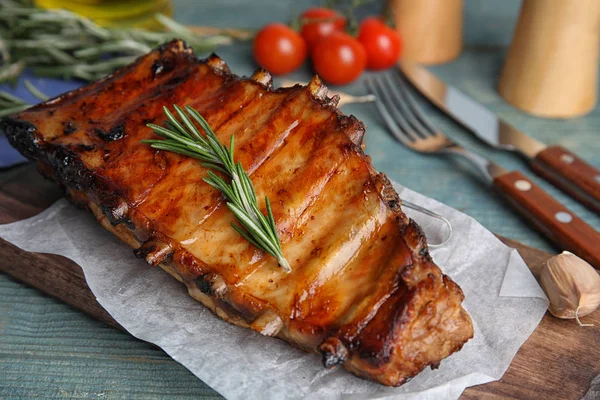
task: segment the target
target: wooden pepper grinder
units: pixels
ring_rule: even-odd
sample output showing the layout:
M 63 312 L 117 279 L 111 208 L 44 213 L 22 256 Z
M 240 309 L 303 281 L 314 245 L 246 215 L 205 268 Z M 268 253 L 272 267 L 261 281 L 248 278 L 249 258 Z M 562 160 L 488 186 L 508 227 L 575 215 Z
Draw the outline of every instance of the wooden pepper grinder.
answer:
M 597 98 L 598 61 L 600 41 L 600 0 L 523 0 L 517 27 L 498 84 L 499 93 L 510 103 L 522 110 L 541 117 L 566 118 L 582 115 L 588 112 L 595 106 Z
M 403 40 L 403 50 L 402 57 L 409 60 L 424 64 L 438 64 L 450 61 L 458 56 L 462 48 L 462 22 L 463 0 L 389 0 L 387 4 L 387 13 L 395 19 L 396 27 Z

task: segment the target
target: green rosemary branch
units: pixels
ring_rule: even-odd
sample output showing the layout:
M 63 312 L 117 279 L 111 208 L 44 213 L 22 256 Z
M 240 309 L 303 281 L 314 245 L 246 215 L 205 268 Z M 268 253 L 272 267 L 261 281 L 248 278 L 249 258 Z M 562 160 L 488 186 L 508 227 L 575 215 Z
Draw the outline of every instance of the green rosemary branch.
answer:
M 31 105 L 25 101 L 5 91 L 0 91 L 0 117 L 5 117 L 22 111 L 30 107 Z
M 46 101 L 49 100 L 49 96 L 48 96 L 35 87 L 29 80 L 25 79 L 24 84 L 31 94 L 35 97 L 42 101 Z
M 152 32 L 139 29 L 126 29 L 102 28 L 89 20 L 66 10 L 49 10 L 37 8 L 27 1 L 9 0 L 0 0 L 0 82 L 13 80 L 17 78 L 25 67 L 31 67 L 35 74 L 43 76 L 61 77 L 65 79 L 75 78 L 92 81 L 107 75 L 119 68 L 129 64 L 139 56 L 145 54 L 155 47 L 176 38 L 182 38 L 197 52 L 212 50 L 217 45 L 231 43 L 232 38 L 225 35 L 201 35 L 165 16 L 158 14 L 156 18 L 166 31 Z
M 13 95 L 6 91 L 0 90 L 0 117 L 10 116 L 11 115 L 23 111 L 32 105 L 18 97 Z M 33 85 L 30 81 L 26 79 L 24 83 L 26 87 L 33 96 L 43 101 L 47 101 L 50 98 Z
M 270 203 L 266 196 L 265 200 L 267 215 L 263 214 L 259 209 L 255 189 L 247 173 L 240 162 L 235 163 L 234 156 L 234 135 L 231 136 L 229 148 L 221 144 L 216 135 L 207 122 L 196 110 L 188 106 L 184 107 L 186 112 L 174 104 L 174 108 L 179 120 L 167 107 L 163 108 L 168 121 L 164 127 L 153 124 L 147 124 L 154 132 L 166 140 L 145 140 L 141 142 L 149 144 L 156 149 L 169 151 L 195 158 L 201 161 L 201 165 L 213 170 L 221 172 L 229 178 L 229 183 L 211 170 L 203 180 L 223 193 L 227 200 L 227 206 L 237 219 L 242 227 L 232 223 L 232 227 L 242 236 L 255 246 L 276 258 L 280 266 L 287 272 L 291 271 L 290 265 L 283 255 Z M 193 121 L 197 123 L 205 133 L 204 137 Z

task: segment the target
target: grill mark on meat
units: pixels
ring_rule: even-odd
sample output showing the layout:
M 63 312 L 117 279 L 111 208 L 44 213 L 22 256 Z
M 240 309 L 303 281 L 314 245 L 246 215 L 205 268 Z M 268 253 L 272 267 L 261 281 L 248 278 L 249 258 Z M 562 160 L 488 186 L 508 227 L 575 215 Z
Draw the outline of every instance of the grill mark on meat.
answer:
M 237 116 L 242 114 L 250 104 L 252 104 L 256 98 L 260 95 L 260 89 L 253 85 L 247 85 L 253 89 L 251 95 L 247 96 L 244 101 L 240 103 L 238 108 L 231 114 L 217 125 L 211 127 L 218 137 L 221 131 L 220 127 L 222 127 L 229 121 Z
M 271 110 L 269 117 L 265 123 L 248 135 L 251 139 L 238 147 L 239 151 L 237 157 L 237 161 L 241 162 L 250 177 L 264 162 L 268 158 L 274 155 L 274 152 L 278 150 L 284 142 L 287 136 L 296 128 L 298 121 L 295 117 L 291 121 L 289 117 L 291 113 L 290 108 L 304 100 L 301 91 L 291 91 L 278 105 L 275 109 Z M 276 127 L 281 124 L 281 129 Z
M 271 203 L 280 205 L 274 211 L 281 239 L 285 242 L 293 231 L 306 220 L 305 212 L 321 192 L 323 187 L 329 180 L 342 160 L 332 156 L 331 150 L 328 146 L 335 148 L 335 138 L 329 134 L 333 126 L 331 117 L 326 121 L 319 123 L 317 127 L 312 124 L 303 124 L 290 139 L 285 148 L 256 171 L 254 177 L 256 184 L 257 191 L 263 192 L 263 180 L 267 187 L 274 184 L 278 189 L 276 193 L 270 197 Z M 289 166 L 289 159 L 294 156 L 300 157 L 292 172 L 286 172 L 284 168 Z M 305 191 L 301 191 L 302 185 L 308 182 L 312 185 Z M 298 197 L 301 202 L 299 207 L 293 208 L 294 202 Z M 304 156 L 303 151 L 311 146 L 308 155 Z
M 343 301 L 332 296 L 323 295 L 321 291 L 327 282 L 337 280 L 336 276 L 340 275 L 356 258 L 360 251 L 379 231 L 382 220 L 385 216 L 384 209 L 374 213 L 349 213 L 355 216 L 352 220 L 348 218 L 348 212 L 357 209 L 370 209 L 364 206 L 364 194 L 361 185 L 347 183 L 347 175 L 339 172 L 333 179 L 329 180 L 321 193 L 322 199 L 331 196 L 330 204 L 324 204 L 323 200 L 314 204 L 307 210 L 316 215 L 331 215 L 326 221 L 320 222 L 305 233 L 308 238 L 296 247 L 307 250 L 294 265 L 299 276 L 294 279 L 302 285 L 297 285 L 297 290 L 302 294 L 297 297 L 301 302 L 293 305 L 295 318 L 307 319 L 312 315 L 326 314 L 319 318 L 326 325 L 343 314 L 344 310 L 340 307 Z M 311 257 L 307 251 L 316 245 L 321 246 L 323 254 L 319 257 Z M 353 167 L 354 160 L 342 164 L 338 169 L 347 170 Z M 333 197 L 342 185 L 346 188 L 342 196 Z M 368 201 L 378 209 L 376 196 L 372 196 Z M 340 197 L 346 198 L 345 202 L 340 202 Z M 343 212 L 338 211 L 340 207 L 346 208 Z M 321 308 L 325 312 L 318 312 Z
M 267 158 L 268 162 L 263 163 L 252 175 L 256 190 L 260 208 L 264 209 L 263 199 L 269 188 L 274 186 L 279 188 L 276 195 L 269 194 L 281 242 L 286 244 L 296 227 L 300 225 L 305 218 L 301 216 L 309 205 L 313 203 L 321 189 L 331 177 L 337 163 L 327 169 L 321 167 L 314 159 L 315 151 L 327 136 L 326 130 L 331 124 L 321 123 L 308 123 L 304 120 L 288 138 L 287 143 L 276 153 Z M 244 273 L 239 275 L 239 281 L 242 282 L 257 269 L 263 266 L 263 262 L 255 262 L 252 267 L 247 268 Z M 290 158 L 295 155 L 300 157 L 301 165 L 291 172 L 285 168 L 290 168 Z M 305 141 L 307 136 L 313 141 L 307 156 L 302 152 L 307 149 Z M 314 176 L 321 176 L 326 175 L 321 179 L 314 179 Z M 302 184 L 310 183 L 306 190 Z M 316 170 L 325 172 L 317 175 Z M 294 198 L 301 200 L 298 205 Z
M 238 148 L 238 156 L 236 161 L 244 163 L 247 159 L 256 160 L 265 160 L 279 147 L 272 144 L 281 143 L 281 139 L 287 135 L 286 130 L 274 129 L 279 125 L 288 127 L 290 117 L 286 109 L 293 105 L 302 107 L 307 98 L 294 91 L 281 102 L 284 104 L 273 110 L 268 120 L 251 134 L 252 138 L 247 145 Z M 238 234 L 234 230 L 219 229 L 215 226 L 221 226 L 223 222 L 231 219 L 228 209 L 221 203 L 215 207 L 214 212 L 198 223 L 197 229 L 193 232 L 192 236 L 210 237 L 214 238 L 215 232 L 219 232 L 221 237 L 225 237 L 233 243 L 238 243 L 241 248 L 245 248 L 241 255 L 242 259 L 255 260 L 248 264 L 237 262 L 239 266 L 233 276 L 223 275 L 230 282 L 236 282 L 245 274 L 246 268 L 251 268 L 251 265 L 261 265 L 260 260 L 265 256 L 261 253 L 256 254 L 256 250 L 250 245 Z M 215 264 L 228 257 L 228 249 L 220 248 L 215 248 L 201 255 L 190 246 L 186 247 L 193 253 L 198 254 L 204 262 Z M 245 167 L 252 178 L 254 170 L 246 162 Z M 261 203 L 265 197 L 257 189 Z M 258 161 L 253 164 L 257 169 L 261 165 Z
M 394 269 L 386 269 L 374 270 L 366 266 L 373 265 L 387 265 L 394 252 L 393 247 L 381 245 L 380 234 L 390 233 L 393 228 L 388 222 L 375 227 L 345 264 L 340 269 L 337 274 L 329 279 L 314 282 L 313 290 L 315 294 L 314 298 L 320 301 L 312 303 L 305 312 L 303 320 L 317 325 L 321 324 L 326 328 L 331 328 L 342 324 L 349 325 L 358 332 L 368 323 L 380 304 L 380 300 L 389 294 L 391 277 L 385 278 L 385 274 L 396 274 Z M 364 283 L 342 297 L 336 295 L 341 288 L 345 288 L 357 281 Z M 338 310 L 337 314 L 332 312 L 334 304 Z M 372 299 L 367 302 L 361 301 L 368 297 Z M 364 306 L 369 303 L 369 307 Z
M 220 140 L 227 143 L 230 138 L 231 132 L 235 133 L 235 145 L 238 150 L 242 149 L 246 144 L 252 140 L 256 133 L 265 126 L 279 107 L 284 98 L 290 95 L 290 92 L 276 93 L 268 93 L 262 88 L 258 87 L 256 95 L 252 102 L 248 103 L 244 109 L 244 113 L 236 113 L 228 120 L 222 123 L 215 131 Z M 243 156 L 239 150 L 237 157 Z
M 168 176 L 169 171 L 164 170 L 154 162 L 154 155 L 155 151 L 148 146 L 137 146 L 142 139 L 157 138 L 148 127 L 138 121 L 151 119 L 155 123 L 161 124 L 164 118 L 162 111 L 163 106 L 172 107 L 172 102 L 188 95 L 196 94 L 188 89 L 188 85 L 194 87 L 195 78 L 203 77 L 209 72 L 205 66 L 200 68 L 194 68 L 194 73 L 182 86 L 182 90 L 174 95 L 174 88 L 165 91 L 161 97 L 152 103 L 144 103 L 133 115 L 127 123 L 129 135 L 121 141 L 110 143 L 107 148 L 122 146 L 126 149 L 108 160 L 102 170 L 122 186 L 129 188 L 130 193 L 128 197 L 132 204 L 138 206 L 144 203 L 149 196 L 153 188 Z M 208 94 L 219 86 L 214 83 L 211 87 L 205 84 L 200 86 Z M 128 175 L 124 174 L 123 168 L 126 164 Z M 174 158 L 169 155 L 166 160 Z
M 207 121 L 215 133 L 217 133 L 221 125 L 231 118 L 230 117 L 250 102 L 261 88 L 255 82 L 245 81 L 245 85 L 238 81 L 225 79 L 219 89 L 209 96 L 204 96 L 197 98 L 190 102 L 190 105 L 200 112 Z
M 330 337 L 340 338 L 347 347 L 353 349 L 357 347 L 357 338 L 378 312 L 380 308 L 396 290 L 396 286 L 401 282 L 398 271 L 402 271 L 405 267 L 412 264 L 412 258 L 404 253 L 407 249 L 405 242 L 399 239 L 396 246 L 385 246 L 377 252 L 372 248 L 364 248 L 362 256 L 356 259 L 354 263 L 357 268 L 371 264 L 366 259 L 375 258 L 373 262 L 390 267 L 375 272 L 370 281 L 375 283 L 373 287 L 363 288 L 364 296 L 372 299 L 368 302 L 358 303 L 356 307 L 351 308 L 340 321 L 340 324 L 329 332 Z M 394 233 L 394 225 L 388 221 L 387 226 L 381 229 L 383 234 L 387 232 L 396 239 L 400 238 L 400 234 L 396 229 Z M 361 294 L 356 294 L 357 298 L 362 298 Z M 372 307 L 366 307 L 369 303 Z
M 181 217 L 180 215 L 174 214 L 177 207 L 173 207 L 186 199 L 185 193 L 180 192 L 184 197 L 175 197 L 171 194 L 167 193 L 160 194 L 158 193 L 164 185 L 161 182 L 167 181 L 166 187 L 170 192 L 170 187 L 169 180 L 181 171 L 188 170 L 183 174 L 179 174 L 179 179 L 186 179 L 189 183 L 194 183 L 196 194 L 188 200 L 198 205 L 198 209 L 205 211 L 196 218 L 198 226 L 217 209 L 221 206 L 223 199 L 215 189 L 205 184 L 202 180 L 206 175 L 207 170 L 196 160 L 189 160 L 170 170 L 152 187 L 151 191 L 146 194 L 146 198 L 151 198 L 154 194 L 154 200 L 145 201 L 140 203 L 141 207 L 150 212 L 152 220 L 159 220 L 167 215 L 168 219 L 164 225 L 171 225 L 173 220 Z M 164 207 L 161 199 L 169 198 L 173 206 Z M 229 137 L 225 140 L 223 133 L 217 132 L 217 135 L 222 142 L 229 142 Z M 232 107 L 233 115 L 240 110 L 238 107 Z M 212 114 L 208 114 L 204 113 L 207 119 L 211 119 Z M 206 200 L 199 203 L 201 196 Z M 248 104 L 246 100 L 240 104 Z M 209 96 L 214 99 L 214 94 Z M 192 103 L 195 108 L 197 103 Z M 251 93 L 249 97 L 253 97 Z

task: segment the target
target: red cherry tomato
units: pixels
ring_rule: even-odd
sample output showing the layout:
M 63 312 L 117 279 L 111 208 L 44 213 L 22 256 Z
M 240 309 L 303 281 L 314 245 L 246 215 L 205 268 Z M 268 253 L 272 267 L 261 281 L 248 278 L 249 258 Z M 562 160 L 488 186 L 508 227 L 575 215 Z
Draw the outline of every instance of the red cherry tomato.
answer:
M 296 32 L 284 24 L 278 23 L 275 23 L 264 26 L 258 33 L 254 39 L 253 48 L 253 55 L 257 63 L 274 75 L 286 74 L 295 70 L 303 63 L 307 56 L 307 47 L 302 37 Z
M 312 54 L 313 64 L 315 70 L 325 81 L 333 84 L 340 85 L 349 83 L 359 77 L 366 67 L 366 53 L 364 48 L 361 43 L 351 36 L 342 32 L 335 32 L 321 41 L 316 46 Z
M 360 23 L 358 39 L 364 47 L 367 55 L 367 68 L 374 70 L 386 69 L 394 65 L 401 55 L 402 45 L 401 39 L 398 33 L 393 29 L 387 26 L 383 21 L 376 17 L 367 17 Z
M 303 12 L 300 17 L 301 30 L 301 34 L 308 46 L 309 50 L 312 50 L 319 41 L 337 31 L 343 31 L 346 24 L 346 18 L 338 13 L 334 10 L 322 7 L 312 7 Z

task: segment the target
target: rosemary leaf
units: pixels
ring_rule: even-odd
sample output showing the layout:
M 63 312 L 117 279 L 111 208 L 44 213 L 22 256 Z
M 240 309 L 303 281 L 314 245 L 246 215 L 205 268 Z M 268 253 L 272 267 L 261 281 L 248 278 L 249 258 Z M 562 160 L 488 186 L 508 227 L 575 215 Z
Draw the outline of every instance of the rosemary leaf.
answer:
M 235 163 L 234 152 L 235 138 L 231 136 L 229 149 L 220 143 L 215 133 L 210 127 L 207 121 L 194 108 L 187 106 L 182 108 L 174 104 L 173 108 L 179 119 L 165 106 L 164 111 L 167 120 L 164 126 L 153 124 L 146 125 L 165 140 L 142 140 L 147 144 L 156 149 L 169 151 L 189 156 L 200 160 L 202 165 L 209 169 L 207 177 L 203 178 L 205 182 L 220 191 L 226 198 L 227 206 L 239 222 L 241 227 L 233 223 L 231 225 L 240 235 L 253 245 L 274 257 L 285 272 L 291 272 L 290 265 L 283 255 L 280 240 L 269 200 L 265 196 L 265 201 L 267 212 L 266 216 L 260 211 L 255 189 L 250 178 L 240 162 Z M 213 171 L 222 172 L 229 182 L 213 172 Z M 194 121 L 198 124 L 204 133 L 199 130 Z
M 227 203 L 228 207 L 242 224 L 253 238 L 263 247 L 263 250 L 273 255 L 276 253 L 276 249 L 270 239 L 256 222 L 240 207 L 235 204 L 231 203 Z
M 5 91 L 0 91 L 0 97 L 2 100 L 6 100 L 9 104 L 14 105 L 27 105 L 29 106 L 26 102 L 18 97 L 11 94 Z
M 24 80 L 24 84 L 26 87 L 34 96 L 42 101 L 46 101 L 50 98 L 48 96 L 35 87 L 28 79 Z
M 267 214 L 269 218 L 269 222 L 273 231 L 276 232 L 276 225 L 274 219 L 270 202 L 268 198 L 265 198 L 266 207 L 267 211 Z M 277 237 L 277 242 L 278 242 L 280 246 L 281 244 L 279 236 L 275 236 Z
M 222 167 L 219 165 L 212 163 L 204 162 L 200 164 L 206 168 L 211 169 L 213 169 L 219 171 L 223 173 L 228 174 L 227 170 Z
M 87 58 L 98 57 L 107 53 L 123 53 L 137 55 L 141 55 L 153 50 L 148 45 L 128 39 L 124 39 L 113 42 L 105 43 L 100 45 L 92 46 L 74 51 L 73 55 L 78 58 Z
M 256 242 L 245 230 L 239 227 L 239 226 L 232 222 L 231 225 L 236 231 L 248 241 L 254 245 L 255 247 L 259 248 L 262 246 Z
M 0 82 L 4 82 L 14 80 L 20 75 L 25 67 L 25 62 L 20 61 L 15 63 L 4 65 L 0 68 Z
M 31 106 L 29 105 L 26 104 L 22 105 L 18 105 L 11 107 L 9 107 L 0 109 L 0 117 L 5 117 L 25 110 Z

